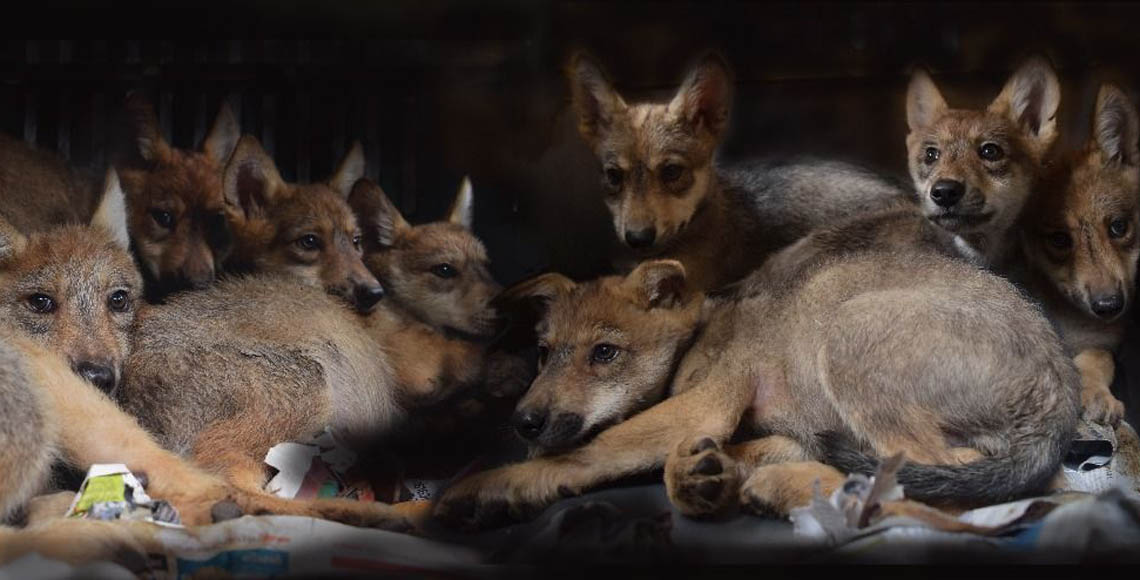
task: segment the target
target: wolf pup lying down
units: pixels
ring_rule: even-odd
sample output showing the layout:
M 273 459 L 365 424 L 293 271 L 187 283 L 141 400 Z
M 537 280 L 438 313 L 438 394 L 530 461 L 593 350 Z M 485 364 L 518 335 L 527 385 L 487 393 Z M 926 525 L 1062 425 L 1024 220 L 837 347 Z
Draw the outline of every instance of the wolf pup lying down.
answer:
M 1002 501 L 1045 490 L 1056 474 L 1079 415 L 1079 377 L 1047 320 L 1006 281 L 961 261 L 928 252 L 870 250 L 795 262 L 762 278 L 754 273 L 734 298 L 706 298 L 689 284 L 682 264 L 670 260 L 645 262 L 628 275 L 578 284 L 556 273 L 538 277 L 508 291 L 548 299 L 550 308 L 538 328 L 542 352 L 539 375 L 517 408 L 515 427 L 543 456 L 469 477 L 448 489 L 435 508 L 436 515 L 461 526 L 481 527 L 528 515 L 558 499 L 634 474 L 663 467 L 670 498 L 685 515 L 713 514 L 740 504 L 761 512 L 782 514 L 809 501 L 813 480 L 821 479 L 825 495 L 843 480 L 842 474 L 820 461 L 843 461 L 839 468 L 865 470 L 877 459 L 903 452 L 909 461 L 898 475 L 910 499 L 959 505 Z M 730 445 L 738 430 L 760 438 Z
M 240 127 L 228 105 L 222 102 L 212 126 L 197 151 L 175 148 L 164 139 L 153 107 L 140 92 L 128 96 L 127 109 L 133 121 L 138 152 L 143 163 L 136 167 L 121 166 L 119 170 L 127 200 L 132 247 L 138 260 L 149 300 L 156 301 L 175 291 L 186 289 L 200 289 L 212 283 L 232 249 L 232 233 L 227 222 L 226 200 L 222 190 L 223 169 L 235 148 L 240 136 Z
M 442 331 L 445 326 L 482 334 L 492 329 L 493 313 L 487 303 L 491 294 L 484 248 L 468 230 L 431 224 L 413 227 L 403 223 L 394 259 L 406 251 L 412 267 L 400 288 L 412 289 L 423 274 L 440 278 L 419 288 L 427 299 L 447 305 L 436 310 L 450 316 L 427 323 L 382 303 L 364 316 L 349 309 L 339 299 L 287 276 L 259 275 L 220 281 L 217 287 L 172 298 L 168 304 L 144 309 L 140 315 L 123 386 L 118 395 L 124 407 L 160 438 L 163 445 L 228 478 L 243 490 L 260 491 L 268 478 L 262 458 L 276 443 L 304 438 L 330 426 L 341 441 L 359 449 L 391 435 L 412 408 L 431 404 L 483 379 L 483 345 Z M 372 183 L 358 183 L 353 201 L 378 213 L 361 221 L 378 224 L 392 220 L 391 207 Z M 440 263 L 449 265 L 455 275 L 441 276 L 432 273 Z M 468 301 L 467 294 L 486 297 L 483 302 Z
M 365 158 L 359 141 L 354 144 L 326 183 L 296 184 L 284 182 L 275 164 L 254 137 L 248 135 L 241 138 L 225 169 L 222 185 L 234 238 L 233 250 L 226 259 L 225 271 L 238 274 L 263 273 L 282 273 L 341 297 L 361 312 L 367 312 L 383 297 L 384 289 L 361 261 L 362 233 L 347 201 L 354 184 L 365 172 Z
M 1092 123 L 1093 133 L 1086 146 L 1051 163 L 1031 206 L 1026 209 L 1021 236 L 1022 251 L 1028 263 L 1026 286 L 1041 302 L 1058 329 L 1082 376 L 1085 416 L 1091 420 L 1114 424 L 1123 417 L 1124 407 L 1109 391 L 1115 370 L 1112 353 L 1123 339 L 1126 324 L 1124 317 L 1132 303 L 1136 285 L 1137 260 L 1140 253 L 1136 230 L 1140 213 L 1140 120 L 1135 107 L 1118 87 L 1105 84 L 1099 91 Z
M 0 284 L 4 315 L 0 319 L 0 410 L 4 415 L 0 432 L 0 516 L 9 517 L 45 486 L 52 463 L 59 459 L 85 471 L 92 463 L 123 463 L 150 476 L 149 493 L 172 503 L 188 525 L 209 524 L 215 504 L 227 500 L 245 512 L 309 515 L 368 525 L 407 526 L 382 507 L 359 506 L 352 502 L 294 502 L 248 494 L 166 452 L 130 417 L 121 411 L 102 391 L 112 390 L 121 376 L 120 367 L 129 350 L 128 332 L 139 302 L 141 280 L 129 253 L 125 206 L 115 173 L 108 172 L 106 193 L 89 226 L 68 225 L 24 237 L 0 221 Z M 58 549 L 77 557 L 98 546 L 93 538 L 80 537 L 93 531 L 78 525 L 52 528 L 52 533 L 0 531 L 0 558 L 15 557 L 23 547 L 51 553 Z M 44 544 L 35 540 L 56 538 L 63 543 Z
M 729 68 L 718 56 L 706 56 L 692 69 L 672 99 L 668 103 L 642 102 L 628 104 L 613 88 L 599 66 L 581 52 L 570 59 L 568 73 L 579 130 L 601 164 L 605 198 L 618 238 L 632 250 L 638 259 L 671 258 L 682 261 L 693 287 L 709 290 L 742 278 L 771 254 L 815 228 L 864 211 L 884 208 L 909 199 L 907 193 L 865 170 L 839 162 L 750 163 L 721 170 L 716 164 L 715 154 L 728 126 L 733 88 Z
M 994 101 L 984 110 L 951 109 L 929 76 L 919 69 L 913 76 L 907 92 L 907 121 L 909 132 L 906 138 L 909 168 L 921 208 L 929 219 L 954 234 L 964 252 L 979 256 L 975 261 L 1002 273 L 1016 260 L 1017 239 L 1015 225 L 1043 169 L 1043 162 L 1057 136 L 1056 114 L 1061 99 L 1060 86 L 1055 73 L 1045 60 L 1031 58 L 1013 74 Z

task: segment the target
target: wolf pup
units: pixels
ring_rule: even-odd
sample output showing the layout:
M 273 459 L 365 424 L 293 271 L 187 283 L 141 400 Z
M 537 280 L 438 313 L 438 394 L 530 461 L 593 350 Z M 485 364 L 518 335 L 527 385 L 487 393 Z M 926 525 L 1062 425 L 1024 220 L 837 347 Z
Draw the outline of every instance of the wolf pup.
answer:
M 335 436 L 350 447 L 365 448 L 384 440 L 402 424 L 410 409 L 436 404 L 465 387 L 479 384 L 484 378 L 484 345 L 469 338 L 492 330 L 493 312 L 486 303 L 495 288 L 486 273 L 486 255 L 481 244 L 467 231 L 452 223 L 408 226 L 397 214 L 375 184 L 361 179 L 352 198 L 368 229 L 379 223 L 385 233 L 368 243 L 384 244 L 383 257 L 368 261 L 391 280 L 407 309 L 379 306 L 364 316 L 346 309 L 340 300 L 287 274 L 260 274 L 226 280 L 203 292 L 185 294 L 141 312 L 123 386 L 117 395 L 121 402 L 171 450 L 189 456 L 247 490 L 261 490 L 267 479 L 263 459 L 268 449 L 280 442 L 301 439 L 330 426 Z M 420 299 L 434 304 L 426 323 L 418 318 Z M 460 196 L 460 215 L 467 215 L 471 200 L 470 191 Z M 458 337 L 445 329 L 460 329 Z
M 343 298 L 362 312 L 370 310 L 384 296 L 384 289 L 362 262 L 362 235 L 352 211 L 346 201 L 353 185 L 365 172 L 365 160 L 360 142 L 354 144 L 327 183 L 291 184 L 283 181 L 274 163 L 254 137 L 248 135 L 241 138 L 224 171 L 223 188 L 234 238 L 234 248 L 225 263 L 226 271 L 237 273 L 266 272 L 284 273 Z
M 51 465 L 58 459 L 85 470 L 95 463 L 123 463 L 137 473 L 147 473 L 149 495 L 171 502 L 185 525 L 195 526 L 246 513 L 269 513 L 327 518 L 355 525 L 406 529 L 409 523 L 386 506 L 342 500 L 293 501 L 244 492 L 166 452 L 133 420 L 104 395 L 77 377 L 63 357 L 22 336 L 22 332 L 0 328 L 0 407 L 5 428 L 0 434 L 0 521 L 9 521 L 47 481 Z M 116 524 L 92 521 L 57 520 L 24 530 L 0 527 L 0 563 L 33 551 L 72 562 L 116 559 L 128 551 L 138 556 L 150 533 L 135 533 L 128 522 Z
M 1057 135 L 1056 114 L 1060 101 L 1060 86 L 1054 71 L 1043 59 L 1030 59 L 1016 71 L 993 102 L 984 110 L 951 109 L 927 73 L 920 70 L 914 73 L 907 92 L 907 121 L 909 132 L 906 138 L 908 165 L 920 206 L 929 219 L 958 236 L 958 243 L 969 253 L 977 254 L 986 266 L 1001 273 L 1013 260 L 1009 254 L 1018 247 L 1014 226 L 1042 170 L 1042 164 Z
M 388 296 L 385 307 L 398 308 L 424 323 L 437 328 L 478 337 L 486 337 L 494 331 L 496 316 L 490 302 L 501 289 L 488 272 L 489 261 L 484 245 L 472 234 L 474 194 L 470 180 L 465 177 L 445 220 L 414 226 L 409 224 L 376 183 L 363 178 L 356 183 L 348 200 L 359 218 L 364 236 L 365 263 L 383 285 Z
M 1005 500 L 1044 490 L 1056 475 L 1079 414 L 1079 377 L 1047 320 L 1007 281 L 961 261 L 930 252 L 872 250 L 810 260 L 762 277 L 753 273 L 742 292 L 730 299 L 703 299 L 677 260 L 646 261 L 628 275 L 579 284 L 553 273 L 516 287 L 514 292 L 549 299 L 548 311 L 538 329 L 542 351 L 539 375 L 518 406 L 515 428 L 545 456 L 472 476 L 449 488 L 435 508 L 436 515 L 463 526 L 483 526 L 526 515 L 558 499 L 632 474 L 664 467 L 668 495 L 685 515 L 710 515 L 740 504 L 759 512 L 784 514 L 809 500 L 813 481 L 820 478 L 826 495 L 844 480 L 824 459 L 852 472 L 874 469 L 874 458 L 904 453 L 909 462 L 898 476 L 910 498 L 961 505 Z M 759 439 L 726 446 L 737 430 L 762 435 Z M 949 293 L 959 300 L 929 300 Z
M 64 225 L 26 236 L 0 219 L 0 293 L 3 297 L 3 325 L 19 330 L 28 338 L 62 355 L 76 373 L 104 392 L 109 392 L 119 381 L 129 345 L 128 338 L 142 284 L 141 280 L 128 251 L 129 241 L 126 228 L 124 199 L 116 173 L 111 169 L 107 175 L 102 202 L 88 225 Z
M 159 447 L 134 421 L 120 411 L 105 393 L 116 387 L 129 346 L 128 335 L 139 301 L 141 279 L 130 256 L 125 203 L 113 169 L 106 178 L 106 193 L 89 226 L 68 225 L 26 237 L 0 221 L 0 284 L 4 315 L 0 317 L 0 399 L 4 400 L 5 451 L 0 453 L 4 473 L 19 478 L 19 484 L 5 484 L 0 494 L 0 510 L 7 516 L 40 489 L 50 465 L 56 457 L 84 470 L 94 463 L 123 463 L 148 473 L 155 497 L 170 500 L 182 513 L 183 520 L 192 524 L 209 523 L 213 504 L 229 498 L 245 511 L 306 514 L 350 521 L 389 523 L 395 521 L 387 511 L 362 509 L 341 502 L 313 504 L 271 501 L 240 494 L 221 481 L 191 467 Z
M 145 164 L 139 167 L 120 167 L 119 171 L 127 201 L 132 246 L 143 274 L 148 298 L 156 302 L 175 290 L 200 289 L 212 283 L 232 248 L 232 243 L 222 186 L 222 172 L 240 137 L 240 128 L 228 105 L 223 102 L 212 127 L 197 151 L 182 150 L 171 146 L 163 137 L 153 108 L 139 92 L 128 97 L 127 108 L 135 123 L 138 151 Z
M 502 289 L 489 272 L 489 261 L 484 244 L 473 234 L 474 190 L 469 179 L 465 177 L 444 220 L 416 225 L 410 225 L 377 184 L 365 178 L 357 182 L 349 199 L 364 232 L 365 263 L 385 287 L 386 295 L 381 307 L 422 323 L 445 335 L 474 342 L 483 348 L 484 380 L 480 388 L 463 390 L 455 399 L 417 412 L 415 420 L 425 422 L 431 435 L 446 434 L 477 417 L 487 417 L 490 408 L 501 410 L 505 420 L 515 399 L 531 383 L 533 363 L 526 360 L 499 335 L 501 321 L 493 301 Z M 393 344 L 389 352 L 397 368 L 402 367 L 401 358 L 422 356 L 422 348 L 414 344 Z M 409 438 L 417 438 L 417 428 L 402 429 Z
M 1112 353 L 1124 337 L 1125 319 L 1135 295 L 1137 262 L 1140 251 L 1136 230 L 1140 213 L 1140 123 L 1136 109 L 1122 90 L 1108 83 L 1099 89 L 1089 143 L 1082 149 L 1057 159 L 1048 169 L 1031 206 L 1027 208 L 1021 240 L 1028 266 L 1027 287 L 1040 301 L 1056 325 L 1082 376 L 1085 416 L 1094 421 L 1115 424 L 1123 417 L 1124 407 L 1108 390 L 1115 372 Z
M 675 258 L 684 264 L 691 283 L 702 289 L 712 289 L 741 278 L 778 249 L 800 238 L 813 228 L 866 210 L 882 208 L 905 200 L 906 192 L 859 168 L 836 162 L 755 162 L 727 169 L 718 168 L 715 156 L 729 123 L 733 79 L 725 62 L 715 55 L 706 56 L 691 70 L 671 101 L 627 103 L 613 88 L 599 66 L 581 52 L 569 60 L 568 73 L 579 131 L 600 162 L 605 202 L 611 212 L 616 235 L 640 259 L 658 257 Z

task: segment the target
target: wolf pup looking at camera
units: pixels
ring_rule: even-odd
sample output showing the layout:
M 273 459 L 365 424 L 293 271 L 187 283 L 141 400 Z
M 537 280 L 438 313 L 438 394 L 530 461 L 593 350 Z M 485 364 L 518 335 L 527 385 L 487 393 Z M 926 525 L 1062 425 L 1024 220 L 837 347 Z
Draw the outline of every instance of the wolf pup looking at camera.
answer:
M 1017 250 L 1015 225 L 1043 169 L 1043 162 L 1057 135 L 1056 113 L 1061 100 L 1060 87 L 1055 73 L 1046 61 L 1036 58 L 1028 61 L 1015 72 L 992 103 L 984 110 L 950 109 L 928 74 L 920 70 L 914 73 L 907 92 L 907 122 L 909 130 L 906 140 L 909 167 L 920 206 L 928 219 L 956 235 L 958 243 L 966 253 L 977 254 L 979 263 L 1002 273 L 1017 260 L 1010 255 Z
M 160 300 L 172 292 L 185 289 L 202 289 L 213 282 L 233 246 L 222 185 L 223 170 L 240 137 L 240 128 L 228 104 L 222 103 L 212 126 L 197 151 L 174 148 L 164 138 L 152 105 L 137 91 L 128 97 L 127 109 L 134 123 L 137 148 L 143 164 L 136 166 L 120 165 L 119 171 L 126 196 L 132 245 L 143 275 L 148 297 L 151 301 Z
M 1136 231 L 1140 209 L 1140 123 L 1136 108 L 1120 88 L 1108 83 L 1100 87 L 1092 120 L 1092 135 L 1085 147 L 1051 162 L 1031 205 L 1026 208 L 1020 241 L 1028 264 L 1026 287 L 1038 298 L 1057 327 L 1082 376 L 1085 416 L 1094 421 L 1114 424 L 1122 418 L 1125 408 L 1108 390 L 1116 370 L 1112 354 L 1124 337 L 1125 317 L 1134 299 L 1138 256 L 1140 252 Z
M 84 471 L 94 463 L 124 463 L 149 475 L 151 495 L 172 502 L 188 525 L 210 523 L 212 506 L 225 499 L 236 503 L 239 511 L 310 515 L 372 525 L 405 524 L 381 508 L 361 507 L 342 502 L 289 502 L 250 496 L 193 467 L 160 448 L 149 435 L 107 397 L 122 378 L 121 368 L 129 352 L 129 332 L 140 304 L 141 280 L 130 254 L 126 207 L 116 174 L 112 169 L 106 177 L 106 192 L 89 225 L 67 225 L 25 236 L 0 220 L 0 290 L 4 315 L 0 317 L 0 392 L 4 429 L 0 429 L 0 466 L 6 478 L 0 494 L 0 516 L 8 517 L 44 488 L 51 465 L 58 459 Z M 0 558 L 6 557 L 30 535 L 9 540 L 8 530 L 0 530 Z M 77 538 L 75 551 L 92 544 Z M 77 525 L 75 534 L 85 533 Z
M 914 249 L 817 254 L 817 258 L 751 275 L 733 297 L 707 299 L 689 283 L 683 265 L 671 260 L 644 262 L 628 275 L 579 284 L 552 273 L 515 286 L 510 293 L 549 299 L 548 310 L 538 328 L 541 347 L 539 375 L 517 408 L 515 427 L 541 457 L 475 475 L 453 485 L 437 503 L 436 515 L 463 526 L 494 525 L 604 483 L 662 467 L 671 500 L 687 515 L 710 515 L 740 504 L 760 512 L 786 515 L 789 509 L 809 502 L 813 481 L 820 479 L 826 497 L 844 478 L 822 460 L 852 472 L 873 469 L 876 459 L 902 452 L 909 461 L 898 474 L 909 498 L 958 506 L 1003 501 L 1045 490 L 1056 475 L 1079 414 L 1079 378 L 1050 323 L 1005 280 L 960 260 Z M 736 432 L 761 437 L 730 446 Z M 930 300 L 950 294 L 955 300 Z
M 713 54 L 700 59 L 669 102 L 628 102 L 614 89 L 600 67 L 584 54 L 576 53 L 569 62 L 568 73 L 579 130 L 601 165 L 602 185 L 617 237 L 639 258 L 673 258 L 683 262 L 691 284 L 709 290 L 740 279 L 774 252 L 817 227 L 860 212 L 886 207 L 905 200 L 906 192 L 859 168 L 833 161 L 777 163 L 757 162 L 726 168 L 717 167 L 716 152 L 728 127 L 733 89 L 731 71 L 723 60 Z

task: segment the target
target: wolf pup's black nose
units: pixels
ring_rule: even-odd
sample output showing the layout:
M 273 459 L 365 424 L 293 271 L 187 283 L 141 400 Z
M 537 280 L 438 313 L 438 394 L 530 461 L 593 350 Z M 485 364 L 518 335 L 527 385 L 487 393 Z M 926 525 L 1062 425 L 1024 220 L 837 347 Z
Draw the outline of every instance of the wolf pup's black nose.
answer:
M 73 367 L 74 372 L 106 393 L 110 393 L 115 386 L 115 377 L 114 372 L 110 367 L 103 365 L 84 361 L 77 364 Z
M 625 236 L 625 241 L 631 248 L 640 249 L 649 247 L 654 243 L 656 236 L 655 228 L 652 227 L 637 231 L 626 231 Z
M 362 312 L 368 312 L 384 297 L 385 292 L 382 286 L 378 285 L 363 285 L 357 285 L 354 289 L 354 299 L 357 309 Z
M 963 196 L 965 192 L 965 186 L 962 182 L 947 179 L 937 181 L 932 187 L 930 191 L 930 197 L 938 206 L 946 208 L 950 207 L 957 203 Z
M 548 414 L 546 411 L 531 410 L 517 411 L 512 417 L 511 422 L 520 436 L 527 440 L 533 440 L 537 438 L 543 430 Z
M 1091 308 L 1096 315 L 1102 318 L 1110 318 L 1120 313 L 1123 308 L 1124 304 L 1123 296 L 1119 294 L 1114 294 L 1110 295 L 1094 296 L 1091 301 Z

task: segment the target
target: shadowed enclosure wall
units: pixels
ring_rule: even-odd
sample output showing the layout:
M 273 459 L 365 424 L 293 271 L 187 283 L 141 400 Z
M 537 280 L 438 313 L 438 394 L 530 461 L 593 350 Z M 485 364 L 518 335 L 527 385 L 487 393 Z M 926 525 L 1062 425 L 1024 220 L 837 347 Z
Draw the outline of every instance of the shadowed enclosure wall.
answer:
M 546 268 L 585 278 L 604 271 L 613 234 L 599 191 L 600 171 L 574 129 L 561 68 L 571 47 L 586 47 L 602 62 L 621 91 L 666 98 L 695 56 L 709 48 L 721 50 L 734 66 L 738 82 L 732 128 L 722 152 L 725 160 L 756 154 L 839 156 L 906 179 L 903 95 L 910 65 L 929 66 L 952 104 L 983 105 L 1022 57 L 1038 51 L 1053 59 L 1065 84 L 1061 123 L 1067 139 L 1084 137 L 1097 79 L 1108 74 L 1133 87 L 1140 44 L 1132 28 L 1140 9 L 1126 5 L 751 3 L 689 2 L 412 2 L 384 1 L 203 3 L 155 6 L 125 3 L 40 2 L 24 8 L 21 35 L 0 40 L 0 129 L 62 154 L 78 165 L 98 167 L 132 153 L 121 105 L 127 90 L 144 90 L 155 103 L 164 132 L 174 145 L 189 147 L 200 141 L 224 97 L 238 114 L 243 130 L 262 139 L 288 180 L 323 180 L 354 138 L 364 142 L 369 170 L 413 222 L 439 218 L 464 173 L 475 182 L 477 231 L 488 243 L 496 275 L 505 283 Z

